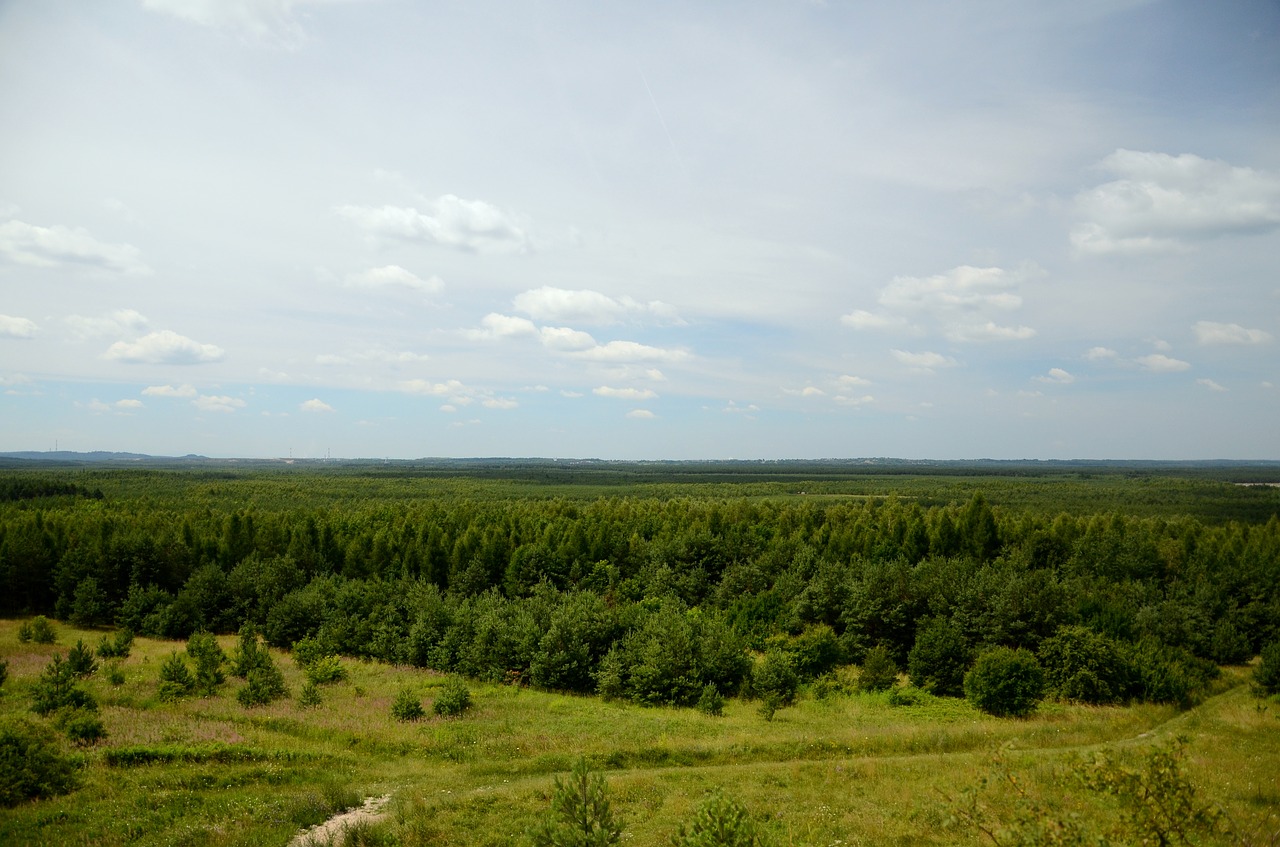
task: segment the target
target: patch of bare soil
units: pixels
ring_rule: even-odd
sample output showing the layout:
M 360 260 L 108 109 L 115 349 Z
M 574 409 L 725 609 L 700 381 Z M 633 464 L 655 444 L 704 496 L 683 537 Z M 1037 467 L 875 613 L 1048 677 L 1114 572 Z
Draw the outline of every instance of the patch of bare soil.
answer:
M 383 796 L 366 798 L 362 806 L 337 815 L 322 823 L 301 832 L 290 842 L 289 847 L 315 847 L 336 843 L 345 830 L 357 824 L 375 822 L 386 816 L 384 809 L 392 795 Z

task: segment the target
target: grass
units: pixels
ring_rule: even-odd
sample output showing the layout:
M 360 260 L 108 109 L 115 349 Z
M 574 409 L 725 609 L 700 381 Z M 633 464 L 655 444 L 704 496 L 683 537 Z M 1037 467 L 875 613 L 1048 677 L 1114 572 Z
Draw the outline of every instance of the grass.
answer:
M 1105 707 L 1045 704 L 1028 720 L 991 719 L 958 700 L 928 698 L 918 706 L 892 707 L 885 693 L 803 698 L 765 723 L 754 704 L 730 699 L 721 718 L 708 717 L 693 709 L 645 708 L 513 687 L 469 683 L 475 706 L 461 718 L 399 722 L 390 715 L 394 696 L 406 686 L 421 696 L 427 709 L 448 678 L 426 671 L 343 659 L 349 678 L 322 688 L 322 703 L 307 710 L 291 699 L 248 710 L 236 703 L 234 677 L 214 696 L 165 704 L 156 694 L 160 663 L 179 645 L 140 637 L 121 666 L 126 682 L 113 687 L 101 671 L 86 683 L 99 700 L 108 738 L 83 752 L 83 786 L 71 795 L 0 811 L 0 844 L 286 844 L 297 831 L 375 795 L 393 794 L 389 817 L 381 824 L 363 824 L 349 841 L 373 844 L 512 844 L 547 813 L 553 776 L 568 770 L 579 755 L 607 777 L 628 846 L 662 845 L 716 787 L 741 801 L 778 844 L 978 844 L 978 834 L 949 826 L 953 799 L 989 771 L 991 752 L 1003 745 L 1028 784 L 1056 803 L 1091 805 L 1056 786 L 1055 774 L 1086 751 L 1136 749 L 1179 734 L 1189 737 L 1189 772 L 1204 794 L 1239 819 L 1255 820 L 1280 804 L 1273 774 L 1280 771 L 1280 705 L 1254 699 L 1245 683 L 1247 669 L 1228 669 L 1216 695 L 1190 713 L 1157 706 Z M 0 697 L 0 714 L 28 713 L 31 685 L 51 656 L 81 638 L 96 644 L 99 635 L 59 624 L 59 645 L 19 644 L 16 621 L 0 621 L 0 659 L 8 659 L 10 676 Z M 295 698 L 306 680 L 288 656 L 272 651 Z M 229 653 L 236 639 L 219 639 Z

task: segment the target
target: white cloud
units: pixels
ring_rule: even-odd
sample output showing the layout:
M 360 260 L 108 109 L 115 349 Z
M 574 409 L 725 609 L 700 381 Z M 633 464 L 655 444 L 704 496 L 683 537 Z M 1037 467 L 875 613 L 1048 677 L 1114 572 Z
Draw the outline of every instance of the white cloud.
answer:
M 631 341 L 615 340 L 599 346 L 581 351 L 574 355 L 597 361 L 610 362 L 639 362 L 643 361 L 678 362 L 688 357 L 688 353 L 682 350 L 654 347 Z
M 500 410 L 508 410 L 517 408 L 519 404 L 516 400 L 509 398 L 494 397 L 488 398 L 482 401 L 482 405 L 486 408 Z
M 873 384 L 872 381 L 862 377 L 853 375 L 842 375 L 836 379 L 836 383 L 841 387 L 868 386 Z
M 200 395 L 191 403 L 203 412 L 231 413 L 240 408 L 244 408 L 246 404 L 244 400 L 224 395 Z
M 592 390 L 598 396 L 632 401 L 653 399 L 658 396 L 655 392 L 649 389 L 625 388 L 615 388 L 608 386 L 601 386 Z
M 1011 327 L 998 325 L 991 321 L 978 325 L 958 325 L 952 326 L 946 330 L 945 335 L 950 340 L 960 342 L 1004 341 L 1009 340 L 1026 340 L 1036 336 L 1036 330 L 1026 326 Z
M 350 360 L 347 357 L 335 354 L 318 354 L 315 358 L 316 363 L 323 366 L 337 366 L 350 364 Z
M 551 349 L 573 351 L 587 349 L 597 346 L 596 340 L 588 333 L 566 327 L 544 327 L 539 330 L 542 343 Z
M 304 412 L 315 413 L 329 413 L 335 411 L 332 406 L 317 398 L 313 398 L 299 404 L 299 409 Z
M 1196 380 L 1197 384 L 1205 387 L 1214 392 L 1225 392 L 1229 390 L 1212 379 L 1204 378 Z
M 145 316 L 133 309 L 120 309 L 99 317 L 88 317 L 77 315 L 68 316 L 65 320 L 70 326 L 75 337 L 81 340 L 104 337 L 124 335 L 135 335 L 148 329 L 149 322 Z
M 1191 367 L 1190 363 L 1158 353 L 1153 353 L 1136 359 L 1135 361 L 1146 370 L 1162 373 L 1169 373 L 1185 371 Z
M 998 267 L 959 266 L 944 273 L 926 277 L 895 277 L 879 296 L 881 305 L 894 310 L 927 312 L 988 309 L 1011 310 L 1021 307 L 1021 297 L 1010 291 L 1022 281 L 1026 273 L 1010 272 Z
M 1095 361 L 1112 360 L 1118 357 L 1118 353 L 1112 349 L 1100 346 L 1095 346 L 1085 353 L 1086 360 Z
M 898 317 L 889 315 L 873 313 L 865 310 L 857 309 L 848 314 L 841 316 L 840 321 L 843 325 L 859 330 L 871 330 L 895 328 L 903 326 L 906 322 Z
M 33 337 L 38 329 L 37 325 L 29 319 L 0 314 L 0 337 L 4 337 L 20 339 L 27 339 Z
M 1199 321 L 1193 327 L 1193 331 L 1199 344 L 1261 344 L 1271 342 L 1272 336 L 1268 333 L 1260 329 L 1248 329 L 1238 324 L 1231 324 L 1206 321 Z
M 143 389 L 141 393 L 145 396 L 153 396 L 175 398 L 188 398 L 195 397 L 197 393 L 196 389 L 187 383 L 176 387 L 168 384 L 159 386 L 150 386 Z
M 399 387 L 407 393 L 431 396 L 448 396 L 461 398 L 453 401 L 465 404 L 470 402 L 468 395 L 470 391 L 463 383 L 455 379 L 451 379 L 441 383 L 434 383 L 421 379 L 414 379 L 401 382 Z
M 538 329 L 533 322 L 521 317 L 503 315 L 496 313 L 490 313 L 481 320 L 481 329 L 475 330 L 465 330 L 464 335 L 469 338 L 480 340 L 535 335 L 539 334 Z
M 1266 232 L 1280 227 L 1280 176 L 1190 154 L 1177 155 L 1119 149 L 1101 162 L 1100 167 L 1118 178 L 1078 194 L 1074 203 L 1081 221 L 1070 232 L 1071 243 L 1081 252 L 1098 254 L 1162 252 L 1183 249 L 1196 241 L 1228 235 Z
M 443 281 L 434 276 L 424 280 L 399 265 L 388 265 L 383 267 L 373 268 L 349 277 L 347 281 L 349 286 L 372 289 L 395 287 L 405 288 L 426 294 L 437 294 L 445 288 Z
M 898 362 L 911 368 L 931 373 L 938 368 L 953 367 L 959 364 L 956 360 L 938 353 L 929 351 L 917 353 L 894 349 L 890 352 Z
M 741 414 L 752 415 L 760 411 L 760 407 L 755 404 L 750 404 L 746 406 L 739 406 L 735 401 L 730 400 L 725 408 L 722 409 L 722 412 L 728 414 Z
M 0 255 L 16 263 L 30 266 L 57 268 L 82 267 L 120 273 L 149 274 L 150 270 L 142 261 L 140 251 L 129 244 L 111 244 L 99 241 L 83 229 L 60 226 L 42 227 L 15 220 L 0 224 Z
M 596 326 L 617 324 L 629 318 L 651 318 L 668 323 L 682 323 L 671 306 L 660 301 L 639 302 L 629 297 L 614 298 L 593 290 L 571 290 L 546 286 L 523 292 L 515 297 L 513 303 L 516 309 L 530 315 L 534 320 L 554 322 L 579 323 Z
M 472 252 L 495 253 L 523 253 L 532 250 L 532 240 L 514 216 L 482 201 L 466 200 L 448 193 L 434 201 L 426 212 L 410 207 L 381 206 L 377 207 L 347 205 L 336 208 L 337 213 L 374 238 L 422 242 L 453 247 Z
M 150 333 L 134 342 L 116 342 L 103 354 L 107 359 L 127 363 L 174 364 L 193 364 L 215 362 L 223 359 L 224 351 L 215 345 L 200 343 L 168 330 Z
M 300 47 L 307 39 L 300 18 L 306 15 L 297 11 L 304 7 L 337 2 L 342 0 L 143 0 L 142 4 L 144 8 L 202 26 L 234 32 L 247 40 L 290 49 Z
M 652 411 L 645 409 L 638 409 L 627 412 L 625 416 L 631 419 L 648 420 L 655 419 L 656 415 Z
M 1072 383 L 1076 380 L 1073 375 L 1064 369 L 1055 367 L 1050 369 L 1046 375 L 1039 376 L 1035 377 L 1036 381 L 1044 383 L 1059 384 L 1063 385 Z
M 140 400 L 134 399 L 123 399 L 115 402 L 114 406 L 118 409 L 125 410 L 131 410 L 141 408 L 145 405 Z
M 859 396 L 836 395 L 833 399 L 836 404 L 844 406 L 860 406 L 875 402 L 874 396 L 868 394 Z

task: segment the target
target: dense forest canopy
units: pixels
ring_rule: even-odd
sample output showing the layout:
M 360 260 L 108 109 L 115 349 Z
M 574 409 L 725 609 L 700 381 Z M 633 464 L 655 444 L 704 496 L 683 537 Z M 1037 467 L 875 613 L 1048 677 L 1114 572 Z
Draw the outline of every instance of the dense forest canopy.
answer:
M 782 651 L 808 679 L 881 648 L 922 682 L 948 687 L 937 666 L 997 645 L 1057 654 L 1119 650 L 1129 676 L 1098 682 L 1111 698 L 1183 699 L 1215 663 L 1241 662 L 1280 634 L 1280 490 L 1275 466 L 1030 463 L 582 463 L 490 460 L 471 462 L 17 467 L 0 472 L 0 615 L 51 614 L 84 625 L 116 625 L 141 633 L 182 639 L 196 631 L 233 632 L 249 623 L 275 645 L 318 644 L 322 650 L 572 691 L 601 692 L 649 703 L 691 703 L 709 684 L 729 694 L 750 683 L 751 651 Z

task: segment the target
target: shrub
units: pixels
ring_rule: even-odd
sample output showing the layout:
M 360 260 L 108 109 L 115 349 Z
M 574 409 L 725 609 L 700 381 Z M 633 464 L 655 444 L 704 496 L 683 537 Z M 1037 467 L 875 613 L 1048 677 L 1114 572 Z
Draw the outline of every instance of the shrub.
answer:
M 914 645 L 908 656 L 908 671 L 912 685 L 938 696 L 964 696 L 963 682 L 971 657 L 967 643 L 962 632 L 949 618 L 934 618 L 919 629 Z
M 63 731 L 69 740 L 78 746 L 89 746 L 108 736 L 103 723 L 96 712 L 82 709 L 68 709 L 60 712 L 55 720 L 55 725 Z
M 471 707 L 472 703 L 470 691 L 462 680 L 454 678 L 448 681 L 442 686 L 433 703 L 433 710 L 436 715 L 444 717 L 456 717 L 464 713 Z
M 1044 673 L 1034 655 L 1023 649 L 1013 649 L 1006 647 L 994 647 L 980 654 L 973 667 L 965 676 L 964 685 L 966 696 L 978 709 L 996 716 L 1024 716 L 1030 714 L 1043 697 L 1045 689 Z
M 704 714 L 714 717 L 722 717 L 725 700 L 714 684 L 708 683 L 704 687 L 697 703 L 697 709 Z
M 21 643 L 32 642 L 40 644 L 53 644 L 57 641 L 56 631 L 51 622 L 44 615 L 39 615 L 29 621 L 24 622 L 19 626 L 18 638 Z
M 1280 638 L 1267 644 L 1262 647 L 1260 664 L 1255 668 L 1253 683 L 1255 691 L 1261 696 L 1280 694 Z
M 1215 625 L 1210 639 L 1209 650 L 1209 658 L 1220 665 L 1241 665 L 1247 663 L 1253 654 L 1251 645 L 1247 636 L 1229 620 L 1222 620 Z
M 932 696 L 927 692 L 911 685 L 903 687 L 896 687 L 890 690 L 888 698 L 889 704 L 894 707 L 924 705 Z
M 321 641 L 313 636 L 307 636 L 293 643 L 291 650 L 293 659 L 296 665 L 304 671 L 329 653 Z
M 674 847 L 760 847 L 767 842 L 757 830 L 754 823 L 743 805 L 717 791 L 699 807 L 687 829 L 683 824 L 670 843 Z
M 106 677 L 109 684 L 116 686 L 123 685 L 125 681 L 125 675 L 119 664 L 115 663 L 109 663 L 106 668 Z
M 391 714 L 395 719 L 404 722 L 421 720 L 425 714 L 421 701 L 410 689 L 405 688 L 399 691 L 391 707 Z
M 620 843 L 622 830 L 612 813 L 607 784 L 603 778 L 590 772 L 584 759 L 580 758 L 566 779 L 555 778 L 550 819 L 529 833 L 534 847 L 608 847 Z
M 792 658 L 788 652 L 775 648 L 767 651 L 762 661 L 755 667 L 752 677 L 752 691 L 763 700 L 774 702 L 775 709 L 791 705 L 794 701 L 799 682 Z
M 305 708 L 313 708 L 318 706 L 322 703 L 322 698 L 319 689 L 315 683 L 308 681 L 302 688 L 299 694 L 297 702 L 301 706 Z
M 69 651 L 67 657 L 67 663 L 73 674 L 79 678 L 86 678 L 92 675 L 99 668 L 92 651 L 86 646 L 82 640 L 77 640 L 76 644 Z
M 214 635 L 207 632 L 198 632 L 191 635 L 187 643 L 186 651 L 188 656 L 192 658 L 196 665 L 194 689 L 203 696 L 212 695 L 225 681 L 225 675 L 222 669 L 226 656 Z
M 268 704 L 276 700 L 287 696 L 288 692 L 282 673 L 264 649 L 261 654 L 266 660 L 265 664 L 261 664 L 249 670 L 245 686 L 237 692 L 237 701 L 246 708 Z
M 55 654 L 33 687 L 33 700 L 32 711 L 38 714 L 46 715 L 65 708 L 97 710 L 97 703 L 91 694 L 77 685 L 75 676 L 61 654 Z
M 1204 687 L 1220 673 L 1218 667 L 1208 660 L 1196 657 L 1185 649 L 1164 644 L 1152 638 L 1147 638 L 1135 645 L 1125 645 L 1123 653 L 1133 672 L 1135 680 L 1135 691 L 1143 699 L 1150 702 L 1177 704 L 1180 708 L 1190 708 L 1197 700 Z
M 77 783 L 74 765 L 62 749 L 57 737 L 49 728 L 21 718 L 9 718 L 0 723 L 0 806 L 9 807 L 30 799 L 45 798 L 67 793 L 75 788 Z
M 231 671 L 234 676 L 247 679 L 252 670 L 272 664 L 272 660 L 265 646 L 260 643 L 257 630 L 250 624 L 246 623 L 239 632 L 239 642 L 231 658 Z
M 4 684 L 7 680 L 8 676 L 8 664 L 7 660 L 0 660 L 0 689 L 2 689 Z
M 335 683 L 346 679 L 348 674 L 339 657 L 332 655 L 328 655 L 317 658 L 305 668 L 305 674 L 308 681 L 313 684 L 318 685 Z
M 169 702 L 173 702 L 191 695 L 195 691 L 196 681 L 188 666 L 179 653 L 175 651 L 165 660 L 160 669 L 158 693 L 161 699 Z
M 1044 670 L 1047 689 L 1062 699 L 1093 704 L 1104 704 L 1126 700 L 1133 687 L 1132 671 L 1119 646 L 1108 637 L 1081 626 L 1063 626 L 1055 634 L 1041 643 L 1037 656 Z
M 879 645 L 870 649 L 865 656 L 858 682 L 860 689 L 864 691 L 880 691 L 887 690 L 895 686 L 897 681 L 898 669 L 891 656 L 888 648 L 883 645 Z
M 125 658 L 129 656 L 134 638 L 133 631 L 126 629 L 122 629 L 113 637 L 105 635 L 100 639 L 96 652 L 99 658 Z

